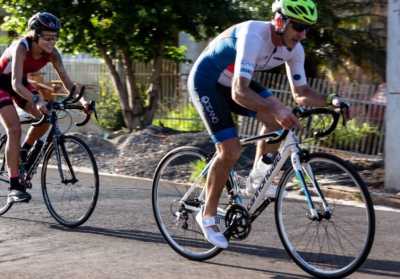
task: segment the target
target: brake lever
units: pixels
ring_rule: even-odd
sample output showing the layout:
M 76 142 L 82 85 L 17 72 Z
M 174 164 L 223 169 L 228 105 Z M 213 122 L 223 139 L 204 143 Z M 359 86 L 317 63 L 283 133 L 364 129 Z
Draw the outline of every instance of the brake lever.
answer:
M 342 116 L 342 123 L 345 128 L 346 126 L 348 118 L 349 120 L 350 114 L 349 109 L 350 105 L 346 102 L 341 102 L 340 105 L 340 112 Z
M 95 101 L 94 100 L 90 102 L 88 108 L 89 112 L 86 112 L 85 110 L 86 117 L 82 122 L 76 123 L 74 124 L 77 126 L 83 126 L 89 122 L 91 117 L 91 114 L 93 111 L 97 120 L 97 114 L 95 105 Z
M 93 99 L 93 101 L 91 101 L 90 106 L 90 110 L 94 113 L 96 121 L 97 119 L 98 121 L 98 117 L 96 107 L 96 103 Z

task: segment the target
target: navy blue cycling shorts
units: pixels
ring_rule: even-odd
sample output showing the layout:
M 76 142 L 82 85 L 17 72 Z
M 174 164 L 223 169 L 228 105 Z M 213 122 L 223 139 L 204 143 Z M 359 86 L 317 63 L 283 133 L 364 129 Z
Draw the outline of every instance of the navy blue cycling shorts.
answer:
M 222 85 L 218 83 L 215 83 L 214 90 L 210 90 L 210 88 L 203 90 L 200 88 L 195 86 L 195 83 L 189 81 L 189 90 L 194 106 L 199 113 L 214 143 L 220 143 L 229 139 L 238 137 L 237 130 L 231 113 L 252 117 L 256 117 L 256 112 L 248 109 L 240 105 L 233 100 L 231 96 L 231 88 Z M 249 87 L 261 96 L 265 98 L 272 96 L 272 93 L 255 81 L 251 81 Z

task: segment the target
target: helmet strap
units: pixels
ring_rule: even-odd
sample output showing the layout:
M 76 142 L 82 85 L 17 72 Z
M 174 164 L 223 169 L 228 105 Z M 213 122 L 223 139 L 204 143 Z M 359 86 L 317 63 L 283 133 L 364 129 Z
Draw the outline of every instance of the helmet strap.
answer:
M 282 13 L 278 12 L 276 12 L 274 18 L 274 22 L 275 32 L 279 35 L 283 35 L 284 31 L 285 31 L 288 24 L 288 20 Z
M 34 30 L 33 41 L 37 43 L 38 42 L 41 31 L 38 30 Z

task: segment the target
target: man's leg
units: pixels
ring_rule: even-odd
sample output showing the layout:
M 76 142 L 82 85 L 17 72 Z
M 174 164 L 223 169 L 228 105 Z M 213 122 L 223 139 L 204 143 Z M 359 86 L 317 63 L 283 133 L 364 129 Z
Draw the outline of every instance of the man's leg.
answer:
M 206 199 L 206 203 L 204 211 L 204 217 L 211 217 L 216 215 L 218 203 L 219 199 L 228 177 L 230 169 L 231 169 L 240 156 L 240 151 L 241 147 L 238 138 L 233 138 L 224 141 L 221 143 L 216 144 L 217 155 L 213 163 L 210 167 L 207 179 L 206 186 L 207 192 Z
M 257 162 L 262 155 L 269 153 L 275 154 L 279 148 L 280 144 L 281 143 L 273 144 L 268 144 L 264 141 L 258 141 L 257 143 L 254 164 Z M 272 119 L 271 120 L 270 122 L 266 124 L 264 123 L 260 132 L 260 135 L 270 132 L 272 132 L 281 129 L 281 128 L 277 122 Z

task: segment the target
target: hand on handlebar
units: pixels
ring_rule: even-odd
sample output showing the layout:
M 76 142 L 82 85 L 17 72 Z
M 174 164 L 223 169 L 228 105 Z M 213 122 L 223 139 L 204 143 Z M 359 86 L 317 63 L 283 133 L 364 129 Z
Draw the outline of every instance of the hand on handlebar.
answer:
M 332 99 L 332 106 L 334 106 L 336 108 L 340 109 L 340 112 L 343 118 L 343 125 L 345 126 L 347 122 L 350 118 L 350 104 L 346 101 L 338 96 L 337 96 Z
M 264 110 L 257 112 L 257 117 L 259 120 L 267 125 L 276 123 L 283 128 L 287 130 L 300 128 L 300 123 L 296 116 L 292 112 L 292 110 L 287 107 L 283 104 L 276 98 L 268 98 L 268 107 Z
M 42 114 L 47 115 L 48 115 L 49 112 L 47 106 L 47 102 L 43 100 L 38 100 L 40 101 L 35 104 L 37 110 L 39 110 Z
M 91 114 L 93 111 L 93 107 L 92 102 L 87 101 L 85 98 L 81 98 L 80 104 L 81 103 L 84 109 L 84 112 L 87 114 Z
M 350 106 L 349 102 L 348 102 L 339 96 L 334 94 L 332 94 L 327 97 L 328 104 L 339 110 L 343 118 L 343 125 L 345 126 L 347 121 L 350 119 Z
M 301 127 L 300 123 L 298 119 L 292 112 L 292 110 L 287 107 L 284 106 L 276 111 L 275 118 L 275 119 L 280 126 L 285 129 L 298 129 Z

